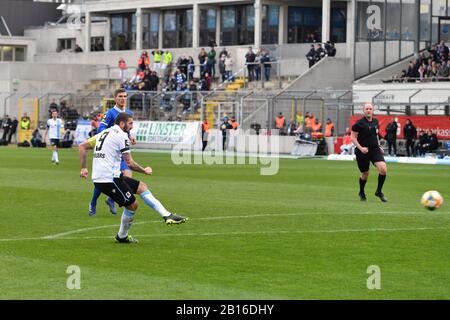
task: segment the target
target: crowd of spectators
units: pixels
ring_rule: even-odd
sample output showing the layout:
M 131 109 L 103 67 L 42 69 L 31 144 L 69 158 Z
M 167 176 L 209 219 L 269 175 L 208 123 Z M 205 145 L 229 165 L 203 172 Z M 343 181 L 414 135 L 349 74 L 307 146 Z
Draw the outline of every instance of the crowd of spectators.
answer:
M 314 64 L 318 62 L 323 58 L 327 56 L 332 57 L 336 56 L 336 49 L 334 43 L 333 43 L 329 41 L 325 43 L 325 44 L 323 48 L 321 43 L 311 44 L 310 49 L 306 55 L 306 57 L 309 63 L 309 68 L 311 68 Z
M 382 82 L 392 82 L 396 83 L 411 82 L 440 81 L 450 81 L 450 70 L 449 49 L 445 44 L 443 40 L 440 43 L 433 46 L 427 50 L 420 52 L 417 57 L 409 61 L 408 68 L 403 70 L 400 75 L 395 75 L 389 80 L 385 80 Z

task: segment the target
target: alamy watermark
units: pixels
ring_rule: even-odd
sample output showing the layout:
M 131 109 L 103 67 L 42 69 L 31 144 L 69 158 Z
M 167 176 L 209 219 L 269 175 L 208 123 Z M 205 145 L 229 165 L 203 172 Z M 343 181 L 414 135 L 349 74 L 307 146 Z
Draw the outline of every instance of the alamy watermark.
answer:
M 381 289 L 381 270 L 379 266 L 377 265 L 369 265 L 367 269 L 367 273 L 371 275 L 367 278 L 367 288 L 370 290 L 378 289 L 377 290 Z
M 79 266 L 77 265 L 69 265 L 66 270 L 66 273 L 71 275 L 67 278 L 66 285 L 67 289 L 72 290 L 77 289 L 77 290 L 81 289 L 81 270 Z
M 245 135 L 229 135 L 225 142 L 226 149 L 224 151 L 222 135 L 210 135 L 205 141 L 209 147 L 203 151 L 196 149 L 195 145 L 178 144 L 174 146 L 171 153 L 171 157 L 173 164 L 177 165 L 188 164 L 201 165 L 199 164 L 214 165 L 260 165 L 260 175 L 274 175 L 278 173 L 279 169 L 280 139 L 278 135 Z

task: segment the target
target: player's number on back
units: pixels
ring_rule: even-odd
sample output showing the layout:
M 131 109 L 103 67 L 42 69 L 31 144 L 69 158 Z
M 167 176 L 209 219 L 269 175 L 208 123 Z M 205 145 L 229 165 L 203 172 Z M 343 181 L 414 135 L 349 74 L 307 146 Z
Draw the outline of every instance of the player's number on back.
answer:
M 104 132 L 100 137 L 99 140 L 100 144 L 96 146 L 95 151 L 101 151 L 103 144 L 105 140 L 109 133 L 109 131 Z

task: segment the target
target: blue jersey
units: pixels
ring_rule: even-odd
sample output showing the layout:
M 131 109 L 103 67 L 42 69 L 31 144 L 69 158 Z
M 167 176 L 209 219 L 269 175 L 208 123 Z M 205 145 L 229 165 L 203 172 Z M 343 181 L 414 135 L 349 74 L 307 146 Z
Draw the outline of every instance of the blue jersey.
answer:
M 109 109 L 106 113 L 99 126 L 97 130 L 97 133 L 99 133 L 106 129 L 111 127 L 115 125 L 115 121 L 119 113 L 124 112 L 116 106 L 112 107 L 114 108 Z M 133 112 L 126 108 L 125 112 L 131 116 L 133 116 Z

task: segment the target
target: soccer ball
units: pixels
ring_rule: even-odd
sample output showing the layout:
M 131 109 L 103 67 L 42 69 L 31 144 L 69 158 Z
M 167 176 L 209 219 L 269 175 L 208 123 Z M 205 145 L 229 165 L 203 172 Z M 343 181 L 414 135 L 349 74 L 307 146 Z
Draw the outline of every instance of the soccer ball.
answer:
M 437 191 L 428 191 L 423 194 L 423 195 L 421 199 L 421 203 L 426 209 L 430 210 L 434 210 L 439 208 L 443 203 L 443 198 L 439 192 Z

